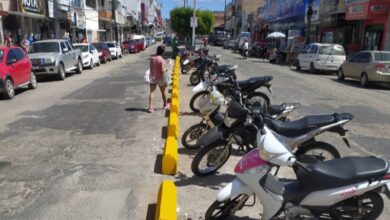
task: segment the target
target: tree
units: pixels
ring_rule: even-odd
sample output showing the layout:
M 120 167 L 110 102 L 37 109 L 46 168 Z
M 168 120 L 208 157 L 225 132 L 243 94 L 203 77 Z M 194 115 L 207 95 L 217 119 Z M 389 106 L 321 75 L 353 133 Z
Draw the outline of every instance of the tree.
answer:
M 176 32 L 176 34 L 180 36 L 187 37 L 191 36 L 192 32 L 192 28 L 190 25 L 190 21 L 193 14 L 193 9 L 189 8 L 185 8 L 181 7 L 182 8 L 176 8 L 170 11 L 170 17 L 172 29 Z M 197 10 L 196 13 L 197 18 L 198 26 L 196 29 L 196 33 L 199 34 L 209 34 L 212 30 L 212 28 L 214 24 L 214 17 L 212 12 L 208 11 L 203 11 Z

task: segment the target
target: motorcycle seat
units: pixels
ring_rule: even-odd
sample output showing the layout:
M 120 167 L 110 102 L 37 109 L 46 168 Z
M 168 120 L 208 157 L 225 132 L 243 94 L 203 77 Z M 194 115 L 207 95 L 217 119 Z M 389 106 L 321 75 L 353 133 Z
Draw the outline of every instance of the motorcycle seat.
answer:
M 353 117 L 353 115 L 348 113 L 333 113 L 335 114 L 315 115 L 310 115 L 294 121 L 290 121 L 284 122 L 277 120 L 271 120 L 269 125 L 273 130 L 282 135 L 288 137 L 296 137 L 305 134 L 310 131 L 314 130 L 323 126 L 328 125 L 344 120 L 351 120 Z
M 382 159 L 374 157 L 346 157 L 344 158 L 331 160 L 313 164 L 307 166 L 308 170 L 301 168 L 301 167 L 296 170 L 297 178 L 300 185 L 304 188 L 311 191 L 334 188 L 353 184 L 364 181 L 373 181 L 382 178 L 386 173 L 388 169 L 388 163 Z
M 216 66 L 215 69 L 217 72 L 224 72 L 229 70 L 234 66 L 232 65 L 219 65 L 221 66 Z
M 265 76 L 263 77 L 253 77 L 243 81 L 238 81 L 238 86 L 239 84 L 240 88 L 243 88 L 251 86 L 253 84 L 262 83 L 266 83 L 272 80 L 274 78 L 271 76 Z

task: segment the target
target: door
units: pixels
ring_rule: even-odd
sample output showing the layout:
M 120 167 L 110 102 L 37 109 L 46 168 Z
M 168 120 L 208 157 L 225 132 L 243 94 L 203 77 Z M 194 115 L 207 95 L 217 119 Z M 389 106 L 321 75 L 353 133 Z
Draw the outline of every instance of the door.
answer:
M 90 53 L 91 53 L 93 58 L 93 62 L 96 64 L 97 63 L 99 63 L 99 57 L 98 52 L 94 45 L 91 44 L 90 47 L 90 51 L 91 49 Z
M 14 50 L 16 49 L 10 49 L 7 56 L 6 64 L 8 67 L 8 73 L 12 78 L 15 87 L 16 87 L 21 84 L 21 80 L 23 73 L 23 71 L 19 62 L 17 62 L 17 58 L 15 53 Z
M 306 62 L 307 68 L 310 68 L 311 63 L 314 63 L 318 58 L 318 53 L 317 55 L 319 47 L 316 45 L 312 45 L 312 47 L 310 49 L 309 53 L 306 54 Z
M 372 25 L 367 27 L 365 34 L 363 49 L 364 50 L 378 50 L 382 49 L 381 46 L 384 29 L 384 26 L 382 25 Z
M 310 52 L 310 50 L 312 46 L 310 43 L 309 46 L 308 44 L 304 50 L 304 53 L 301 54 L 299 59 L 300 61 L 300 63 L 301 67 L 306 68 L 308 68 L 307 61 L 308 55 Z
M 344 76 L 348 77 L 355 78 L 354 74 L 353 73 L 354 66 L 358 64 L 358 60 L 360 59 L 361 53 L 357 53 L 351 57 L 342 67 L 344 75 Z
M 68 70 L 70 63 L 69 65 L 70 61 L 69 62 L 70 58 L 70 52 L 64 41 L 61 41 L 60 44 L 63 55 L 62 57 L 64 58 L 62 60 L 64 64 L 65 71 L 67 71 L 67 68 Z
M 65 43 L 69 51 L 69 68 L 75 67 L 78 61 L 78 54 L 73 49 L 71 45 L 68 41 L 65 41 Z
M 352 71 L 353 77 L 356 79 L 360 79 L 362 72 L 366 72 L 368 67 L 369 67 L 369 63 L 371 62 L 371 53 L 369 52 L 361 52 L 359 56 L 354 66 L 353 64 Z
M 31 66 L 29 61 L 25 53 L 19 48 L 15 48 L 14 50 L 13 48 L 14 54 L 15 54 L 17 59 L 18 65 L 20 65 L 21 73 L 21 77 L 20 79 L 22 84 L 30 81 L 31 70 Z

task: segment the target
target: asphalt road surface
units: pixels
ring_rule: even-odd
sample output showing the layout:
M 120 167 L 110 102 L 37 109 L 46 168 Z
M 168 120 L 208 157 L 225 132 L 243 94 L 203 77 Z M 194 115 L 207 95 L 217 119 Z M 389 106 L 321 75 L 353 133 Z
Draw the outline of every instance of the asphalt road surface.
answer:
M 146 59 L 156 51 L 156 45 L 141 53 L 128 55 L 122 59 L 113 61 L 91 70 L 85 70 L 81 75 L 77 74 L 69 75 L 64 82 L 51 79 L 41 79 L 35 91 L 20 90 L 13 100 L 0 100 L 0 219 L 145 219 L 149 203 L 156 202 L 158 190 L 163 176 L 154 173 L 155 169 L 156 155 L 161 154 L 163 143 L 161 128 L 166 125 L 165 112 L 162 108 L 162 102 L 159 94 L 156 95 L 156 106 L 158 110 L 153 114 L 146 113 L 148 86 L 142 80 L 149 63 Z

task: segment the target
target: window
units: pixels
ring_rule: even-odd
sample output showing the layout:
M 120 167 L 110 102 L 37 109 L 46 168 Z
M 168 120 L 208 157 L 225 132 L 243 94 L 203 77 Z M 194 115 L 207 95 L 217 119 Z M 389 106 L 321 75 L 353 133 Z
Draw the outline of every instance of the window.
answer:
M 310 53 L 313 54 L 317 53 L 318 49 L 318 46 L 316 45 L 312 45 L 311 50 L 310 48 Z
M 358 62 L 363 63 L 367 63 L 371 62 L 371 54 L 367 52 L 365 52 L 361 54 L 359 58 Z
M 326 46 L 320 46 L 319 50 L 319 54 L 332 55 L 345 55 L 345 52 L 343 47 L 339 45 L 328 45 Z
M 310 44 L 306 46 L 304 50 L 305 53 L 309 53 L 312 46 L 311 44 Z
M 86 0 L 86 6 L 96 9 L 96 0 Z
M 13 49 L 12 49 L 16 57 L 17 61 L 19 61 L 25 58 L 25 54 L 21 49 L 17 48 Z
M 69 51 L 73 50 L 72 49 L 72 47 L 69 42 L 70 41 L 65 41 L 65 43 Z
M 12 60 L 17 60 L 17 59 L 13 51 L 14 50 L 10 50 L 7 57 L 7 63 L 11 63 Z
M 68 47 L 65 45 L 65 42 L 61 42 L 61 48 L 63 53 L 64 51 L 64 49 Z
M 390 61 L 390 53 L 380 52 L 376 52 L 374 53 L 375 59 L 375 61 L 386 61 L 386 62 Z
M 57 42 L 41 42 L 43 43 L 36 42 L 38 43 L 33 43 L 31 47 L 30 53 L 41 53 L 52 52 L 56 52 L 56 53 L 60 52 Z
M 2 50 L 0 50 L 0 61 L 1 63 L 4 55 L 4 51 Z
M 361 56 L 362 53 L 358 53 L 354 55 L 350 58 L 349 62 L 355 62 L 353 63 L 358 62 L 359 62 L 359 60 Z

